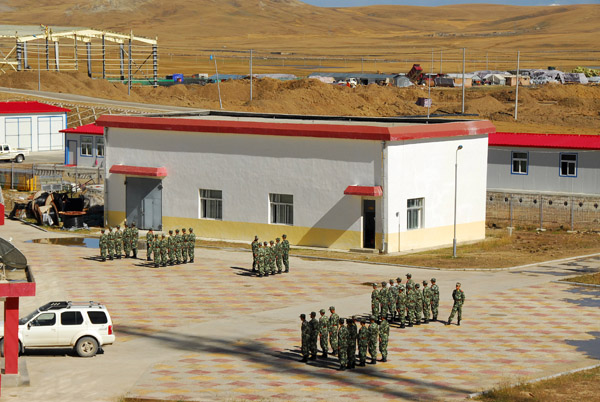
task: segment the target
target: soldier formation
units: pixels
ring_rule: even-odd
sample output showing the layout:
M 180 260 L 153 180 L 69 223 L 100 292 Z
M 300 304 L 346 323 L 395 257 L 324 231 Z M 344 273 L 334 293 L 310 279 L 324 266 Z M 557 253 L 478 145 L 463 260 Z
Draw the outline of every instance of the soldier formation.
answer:
M 316 312 L 311 312 L 311 321 L 306 321 L 305 313 L 300 315 L 302 340 L 302 362 L 317 359 L 317 342 L 319 338 L 323 358 L 327 359 L 330 347 L 333 355 L 337 355 L 340 364 L 339 370 L 352 369 L 356 367 L 357 353 L 358 349 L 358 366 L 366 366 L 367 353 L 370 357 L 370 364 L 376 364 L 379 350 L 382 362 L 387 362 L 390 323 L 398 322 L 401 328 L 437 321 L 439 304 L 439 289 L 435 278 L 431 278 L 431 288 L 426 280 L 422 281 L 423 289 L 412 280 L 412 275 L 408 273 L 405 285 L 400 278 L 389 280 L 389 286 L 384 280 L 380 290 L 375 282 L 371 298 L 371 314 L 368 319 L 354 317 L 345 319 L 339 317 L 333 305 L 329 308 L 330 316 L 326 316 L 324 308 L 320 310 L 320 318 L 316 320 Z M 446 325 L 450 325 L 454 315 L 458 313 L 458 326 L 462 318 L 462 306 L 465 300 L 465 295 L 461 288 L 461 284 L 457 283 L 452 295 L 454 303 L 452 311 Z M 358 329 L 357 322 L 361 325 Z
M 282 240 L 277 237 L 275 241 L 271 240 L 269 242 L 265 241 L 261 243 L 256 235 L 251 244 L 253 257 L 252 272 L 256 273 L 258 277 L 261 277 L 270 275 L 285 273 L 289 273 L 289 254 L 290 246 L 286 235 L 282 234 Z
M 150 229 L 146 235 L 147 257 L 147 261 L 154 261 L 154 267 L 182 264 L 194 262 L 194 253 L 196 237 L 193 228 L 189 228 L 189 233 L 182 227 L 181 234 L 179 229 L 168 231 L 169 237 L 164 233 L 156 234 Z
M 122 232 L 119 224 L 113 229 L 112 227 L 108 226 L 108 233 L 105 229 L 101 229 L 101 234 L 99 243 L 101 259 L 104 262 L 107 258 L 111 260 L 115 259 L 121 259 L 124 250 L 125 258 L 129 258 L 131 253 L 132 258 L 137 258 L 138 243 L 139 237 L 139 232 L 134 221 L 129 227 L 126 221 Z

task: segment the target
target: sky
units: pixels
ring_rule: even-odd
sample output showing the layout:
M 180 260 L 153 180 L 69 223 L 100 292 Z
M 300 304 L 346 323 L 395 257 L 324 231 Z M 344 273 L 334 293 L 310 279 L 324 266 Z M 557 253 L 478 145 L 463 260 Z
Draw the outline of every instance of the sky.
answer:
M 361 6 L 390 4 L 395 5 L 430 6 L 435 6 L 457 4 L 461 4 L 486 3 L 529 6 L 569 5 L 574 4 L 600 4 L 600 0 L 482 0 L 465 0 L 461 1 L 443 0 L 422 0 L 418 1 L 396 0 L 302 0 L 303 2 L 314 5 L 324 7 L 344 7 Z

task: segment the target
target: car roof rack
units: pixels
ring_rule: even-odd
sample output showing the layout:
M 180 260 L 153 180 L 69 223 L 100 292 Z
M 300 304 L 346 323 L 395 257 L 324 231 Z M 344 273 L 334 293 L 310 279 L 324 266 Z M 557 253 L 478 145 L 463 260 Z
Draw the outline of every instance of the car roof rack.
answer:
M 66 308 L 69 306 L 69 302 L 65 301 L 54 301 L 46 304 L 40 307 L 39 310 L 42 311 L 55 310 L 59 309 Z
M 67 307 L 66 305 L 67 308 L 74 307 L 101 307 L 102 305 L 101 303 L 93 301 L 83 302 L 74 301 L 69 301 Z

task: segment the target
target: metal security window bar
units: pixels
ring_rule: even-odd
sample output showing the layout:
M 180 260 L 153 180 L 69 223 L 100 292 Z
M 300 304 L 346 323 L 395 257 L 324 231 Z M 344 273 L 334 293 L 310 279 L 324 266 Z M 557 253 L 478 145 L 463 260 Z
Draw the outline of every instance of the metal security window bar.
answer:
M 105 151 L 104 139 L 102 138 L 98 138 L 96 142 L 96 155 L 99 157 L 104 157 L 105 153 L 104 151 Z
M 81 142 L 81 155 L 84 156 L 92 156 L 93 154 L 93 141 L 92 137 L 82 137 Z
M 517 174 L 528 175 L 528 152 L 512 152 L 512 173 Z
M 201 206 L 201 218 L 205 219 L 209 219 L 222 220 L 222 190 L 200 190 Z
M 423 228 L 423 218 L 424 198 L 417 198 L 415 199 L 407 199 L 407 229 L 409 230 Z
M 278 224 L 293 225 L 293 195 L 279 194 L 270 194 L 270 203 L 271 219 L 271 223 Z
M 573 154 L 561 153 L 560 156 L 560 176 L 575 177 L 577 176 L 577 154 Z

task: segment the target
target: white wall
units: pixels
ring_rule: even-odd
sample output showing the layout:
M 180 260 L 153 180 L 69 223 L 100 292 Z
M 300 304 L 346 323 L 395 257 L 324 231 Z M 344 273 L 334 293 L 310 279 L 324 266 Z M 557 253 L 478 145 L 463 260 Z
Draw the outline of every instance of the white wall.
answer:
M 0 143 L 7 143 L 20 148 L 26 148 L 31 151 L 48 150 L 60 150 L 64 148 L 64 135 L 58 131 L 66 128 L 67 124 L 66 114 L 51 114 L 11 115 L 4 114 L 0 115 Z M 21 131 L 21 137 L 16 144 L 17 138 L 11 135 Z M 42 132 L 42 136 L 38 135 Z

